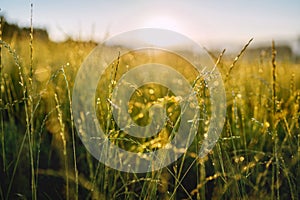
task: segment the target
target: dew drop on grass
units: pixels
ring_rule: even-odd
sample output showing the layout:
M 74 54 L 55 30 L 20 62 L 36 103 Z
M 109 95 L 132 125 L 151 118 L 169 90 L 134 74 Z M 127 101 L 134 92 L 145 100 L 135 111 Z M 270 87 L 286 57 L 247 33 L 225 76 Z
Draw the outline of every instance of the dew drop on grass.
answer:
M 99 105 L 101 101 L 100 102 L 100 98 L 97 98 L 96 104 Z
M 143 113 L 139 113 L 138 118 L 140 118 L 140 119 L 144 117 L 144 114 Z
M 149 89 L 149 94 L 152 94 L 150 95 L 154 94 L 154 89 L 152 88 Z

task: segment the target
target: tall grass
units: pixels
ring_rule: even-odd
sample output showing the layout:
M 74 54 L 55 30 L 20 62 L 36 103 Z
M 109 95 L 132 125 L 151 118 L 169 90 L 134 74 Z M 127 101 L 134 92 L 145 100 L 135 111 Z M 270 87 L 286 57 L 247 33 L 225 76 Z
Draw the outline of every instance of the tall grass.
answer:
M 273 42 L 267 52 L 247 59 L 247 51 L 252 39 L 246 44 L 236 56 L 226 55 L 225 50 L 219 55 L 215 55 L 216 65 L 223 75 L 227 96 L 227 111 L 226 122 L 220 138 L 212 152 L 202 159 L 198 158 L 197 153 L 203 138 L 202 132 L 207 126 L 209 117 L 205 118 L 209 108 L 201 107 L 203 120 L 199 133 L 189 150 L 176 162 L 160 170 L 142 174 L 126 173 L 112 169 L 100 163 L 90 155 L 77 136 L 74 127 L 71 93 L 77 70 L 85 57 L 95 47 L 94 43 L 70 41 L 58 43 L 36 39 L 32 23 L 27 37 L 17 36 L 2 38 L 3 27 L 0 28 L 0 88 L 1 92 L 0 135 L 1 142 L 0 165 L 0 199 L 26 198 L 39 199 L 256 199 L 299 199 L 300 192 L 297 183 L 299 178 L 300 132 L 299 121 L 300 91 L 300 81 L 299 64 L 290 61 L 277 59 L 275 43 Z M 154 150 L 166 142 L 176 123 L 177 117 L 171 118 L 166 130 L 152 140 L 136 140 L 125 135 L 118 128 L 110 114 L 104 111 L 104 115 L 99 114 L 100 124 L 104 125 L 112 140 L 118 145 L 132 151 L 145 151 Z M 120 76 L 121 70 L 126 70 L 126 64 L 119 55 L 117 64 L 108 69 L 106 79 L 109 90 L 105 91 L 109 101 L 112 90 Z M 140 103 L 133 107 L 134 116 L 149 108 L 151 94 L 147 96 L 149 87 L 138 88 L 135 101 Z M 154 102 L 163 96 L 167 106 L 175 116 L 179 109 L 170 91 L 158 86 L 152 86 L 159 92 L 154 94 Z M 205 92 L 205 84 L 197 83 L 199 99 L 209 97 L 209 93 Z M 111 102 L 104 100 L 98 104 L 110 112 Z M 145 119 L 138 119 L 143 123 Z

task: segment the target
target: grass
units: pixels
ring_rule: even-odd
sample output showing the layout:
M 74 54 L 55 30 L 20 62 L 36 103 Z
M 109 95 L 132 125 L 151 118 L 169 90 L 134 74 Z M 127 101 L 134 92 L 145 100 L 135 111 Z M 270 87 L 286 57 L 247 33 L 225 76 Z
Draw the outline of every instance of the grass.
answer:
M 299 199 L 300 193 L 299 185 L 300 131 L 299 123 L 300 89 L 300 65 L 290 60 L 277 60 L 275 41 L 264 54 L 259 54 L 255 57 L 247 58 L 247 49 L 252 40 L 250 40 L 235 58 L 223 51 L 220 55 L 213 55 L 224 80 L 227 98 L 227 109 L 226 122 L 221 136 L 213 150 L 204 158 L 197 158 L 197 150 L 201 144 L 202 134 L 207 126 L 209 108 L 201 107 L 203 120 L 197 136 L 190 149 L 176 162 L 160 170 L 142 174 L 126 173 L 112 169 L 98 162 L 84 147 L 76 133 L 73 116 L 71 94 L 76 74 L 83 60 L 96 45 L 92 43 L 69 41 L 62 43 L 55 43 L 35 38 L 33 25 L 27 36 L 15 36 L 4 38 L 0 35 L 0 86 L 1 90 L 0 133 L 0 199 L 178 199 Z M 180 109 L 171 92 L 157 84 L 139 88 L 132 98 L 132 118 L 145 111 L 145 117 L 137 118 L 137 122 L 141 124 L 148 122 L 147 109 L 156 101 L 164 97 L 166 107 L 172 116 L 166 129 L 150 140 L 139 140 L 128 136 L 118 129 L 110 114 L 102 111 L 110 110 L 111 103 L 104 99 L 112 94 L 106 89 L 102 95 L 98 115 L 100 122 L 110 134 L 111 140 L 121 147 L 133 151 L 143 152 L 157 149 L 166 143 L 175 126 Z M 114 88 L 115 82 L 126 69 L 126 63 L 118 58 L 118 64 L 110 66 L 102 82 L 109 88 Z M 197 84 L 199 100 L 207 101 L 210 93 L 205 92 L 205 85 Z M 187 75 L 193 81 L 195 76 L 191 70 Z M 147 92 L 151 89 L 157 91 L 152 96 Z

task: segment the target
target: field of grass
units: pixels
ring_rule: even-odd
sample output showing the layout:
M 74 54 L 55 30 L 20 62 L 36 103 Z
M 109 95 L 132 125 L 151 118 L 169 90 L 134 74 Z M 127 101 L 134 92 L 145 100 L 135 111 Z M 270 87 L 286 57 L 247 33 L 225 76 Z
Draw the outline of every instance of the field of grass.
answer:
M 217 144 L 207 156 L 201 159 L 196 156 L 206 126 L 205 121 L 190 149 L 176 162 L 158 171 L 138 174 L 121 172 L 110 168 L 100 163 L 86 150 L 77 134 L 74 124 L 72 105 L 72 90 L 77 72 L 84 59 L 97 44 L 90 42 L 79 42 L 70 40 L 62 43 L 56 43 L 35 36 L 33 28 L 22 35 L 16 34 L 4 37 L 5 27 L 0 27 L 0 181 L 0 199 L 291 199 L 296 200 L 300 198 L 299 178 L 300 172 L 300 64 L 295 63 L 290 57 L 282 58 L 276 51 L 276 44 L 270 40 L 270 48 L 247 57 L 247 45 L 236 56 L 225 53 L 210 53 L 223 77 L 226 93 L 226 122 Z M 115 140 L 120 147 L 135 152 L 142 152 L 146 150 L 154 150 L 164 145 L 169 135 L 163 132 L 159 133 L 152 143 L 149 139 L 136 141 L 122 133 L 105 110 L 109 110 L 109 102 L 104 100 L 100 106 L 98 114 L 100 123 L 110 132 L 110 139 Z M 148 85 L 140 89 L 132 98 L 132 116 L 136 116 L 147 108 L 148 103 L 163 97 L 167 98 L 168 112 L 174 114 L 171 122 L 176 122 L 178 107 L 172 95 L 166 88 Z M 114 84 L 111 74 L 120 72 L 124 66 L 120 62 L 118 70 L 112 65 L 107 72 L 107 85 L 99 88 L 105 98 L 110 96 L 110 89 Z M 153 97 L 145 95 L 151 86 L 157 91 Z M 199 96 L 209 96 L 203 88 L 199 87 Z M 139 118 L 137 123 L 147 123 L 148 118 Z M 174 127 L 170 125 L 165 132 L 171 131 Z

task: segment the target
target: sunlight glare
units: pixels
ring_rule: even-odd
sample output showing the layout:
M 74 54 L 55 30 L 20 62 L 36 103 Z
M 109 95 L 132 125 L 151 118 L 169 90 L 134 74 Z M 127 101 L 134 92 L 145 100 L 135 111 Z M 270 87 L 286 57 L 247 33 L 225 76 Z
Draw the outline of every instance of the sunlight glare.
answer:
M 179 22 L 175 20 L 177 19 L 167 16 L 155 16 L 157 17 L 152 17 L 145 20 L 144 24 L 145 28 L 158 28 L 167 29 L 173 31 L 180 32 L 180 28 L 178 23 Z
M 143 24 L 143 27 L 148 28 L 154 28 L 165 29 L 176 32 L 181 33 L 180 28 L 180 26 L 177 20 L 176 19 L 169 16 L 155 16 L 157 17 L 152 17 L 145 20 Z M 149 43 L 166 46 L 178 45 L 178 41 L 174 43 L 174 41 L 173 39 L 167 40 L 169 39 L 165 38 L 163 40 L 159 39 L 158 41 L 156 37 L 156 40 L 153 40 L 149 41 Z

